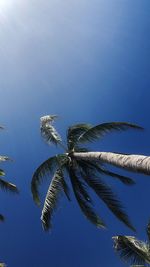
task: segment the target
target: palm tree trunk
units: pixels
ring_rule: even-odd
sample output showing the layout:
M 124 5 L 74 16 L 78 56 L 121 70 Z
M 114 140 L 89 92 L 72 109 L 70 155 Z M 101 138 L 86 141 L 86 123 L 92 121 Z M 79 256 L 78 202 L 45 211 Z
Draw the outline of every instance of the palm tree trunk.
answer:
M 74 152 L 73 155 L 76 159 L 91 160 L 97 160 L 101 162 L 110 164 L 130 171 L 142 173 L 148 175 L 150 175 L 150 156 L 138 155 L 133 155 L 135 154 L 129 155 L 120 154 L 109 152 L 78 152 L 80 153 Z

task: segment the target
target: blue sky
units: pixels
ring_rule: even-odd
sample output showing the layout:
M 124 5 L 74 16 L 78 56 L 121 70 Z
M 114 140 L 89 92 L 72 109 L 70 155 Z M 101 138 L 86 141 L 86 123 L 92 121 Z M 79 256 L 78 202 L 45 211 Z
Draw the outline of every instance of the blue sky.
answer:
M 57 129 L 65 136 L 66 127 L 77 122 L 89 122 L 95 124 L 107 121 L 126 121 L 137 123 L 145 128 L 144 132 L 113 133 L 100 142 L 93 144 L 93 150 L 117 151 L 150 155 L 150 123 L 149 119 L 150 109 L 149 101 L 150 97 L 150 80 L 149 76 L 150 64 L 150 0 L 95 0 L 91 1 L 81 0 L 54 0 L 49 1 L 35 0 L 0 0 L 0 94 L 1 98 L 0 111 L 0 124 L 5 125 L 7 129 L 2 132 L 0 137 L 1 154 L 8 155 L 14 159 L 14 163 L 5 163 L 3 167 L 7 173 L 7 179 L 17 184 L 20 190 L 20 196 L 13 196 L 4 192 L 0 193 L 1 211 L 6 217 L 6 222 L 0 225 L 1 242 L 0 247 L 0 259 L 13 267 L 51 267 L 89 267 L 110 266 L 117 267 L 124 266 L 112 249 L 111 236 L 118 234 L 132 235 L 133 233 L 113 216 L 97 198 L 96 206 L 108 226 L 108 230 L 98 230 L 83 217 L 73 197 L 72 202 L 68 203 L 64 196 L 61 200 L 53 221 L 53 229 L 50 234 L 44 233 L 41 226 L 40 218 L 41 210 L 36 207 L 32 200 L 30 189 L 31 178 L 34 171 L 43 160 L 60 151 L 51 146 L 49 147 L 41 140 L 39 128 L 39 118 L 46 114 L 57 114 L 61 116 L 57 123 Z M 145 239 L 144 228 L 150 216 L 149 204 L 150 186 L 150 178 L 140 175 L 131 174 L 137 181 L 136 187 L 128 188 L 116 182 L 110 182 L 124 204 L 137 230 L 138 237 Z M 40 188 L 43 197 L 46 192 L 47 184 Z

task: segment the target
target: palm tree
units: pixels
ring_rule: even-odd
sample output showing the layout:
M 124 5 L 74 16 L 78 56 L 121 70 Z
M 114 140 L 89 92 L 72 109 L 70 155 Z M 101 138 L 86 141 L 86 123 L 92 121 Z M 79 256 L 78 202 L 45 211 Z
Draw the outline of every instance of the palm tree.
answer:
M 15 184 L 14 186 L 14 184 L 7 181 L 3 179 L 5 175 L 5 174 L 4 170 L 0 169 L 0 188 L 3 190 L 8 191 L 13 193 L 17 193 L 19 192 L 16 186 Z M 0 156 L 0 163 L 11 160 L 9 157 L 5 156 Z M 4 221 L 4 216 L 0 214 L 0 221 Z M 1 130 L 5 128 L 1 126 L 0 127 Z M 2 266 L 4 266 L 3 264 Z
M 119 180 L 126 185 L 133 185 L 135 182 L 130 178 L 108 170 L 104 163 L 108 163 L 131 171 L 140 172 L 146 174 L 150 174 L 150 157 L 135 155 L 131 155 L 107 152 L 89 152 L 87 148 L 83 147 L 82 144 L 100 139 L 108 133 L 112 131 L 117 131 L 130 129 L 143 129 L 143 128 L 131 123 L 123 122 L 115 122 L 105 123 L 94 126 L 90 124 L 77 124 L 69 127 L 67 131 L 67 144 L 64 144 L 61 137 L 53 126 L 53 123 L 57 117 L 56 115 L 50 115 L 41 117 L 41 134 L 48 144 L 53 143 L 60 146 L 65 150 L 63 154 L 59 154 L 49 158 L 40 165 L 34 173 L 32 178 L 31 187 L 33 198 L 36 204 L 40 205 L 39 186 L 43 182 L 43 178 L 50 175 L 53 177 L 50 183 L 45 200 L 41 216 L 42 224 L 45 231 L 51 228 L 51 222 L 52 216 L 57 204 L 61 192 L 64 192 L 69 201 L 70 199 L 69 189 L 65 177 L 69 175 L 75 197 L 79 205 L 81 210 L 84 214 L 92 223 L 98 227 L 105 227 L 104 221 L 98 216 L 93 208 L 93 203 L 86 187 L 90 187 L 105 204 L 116 217 L 133 230 L 135 230 L 116 195 L 113 192 L 110 186 L 105 183 L 101 178 L 101 175 L 105 175 L 110 176 Z
M 140 267 L 149 266 L 150 264 L 150 222 L 149 222 L 146 228 L 146 231 L 148 239 L 146 242 L 141 241 L 137 239 L 133 236 L 115 236 L 113 237 L 114 243 L 114 247 L 115 251 L 119 253 L 120 257 L 125 261 L 130 263 L 135 265 L 130 266 L 132 267 Z

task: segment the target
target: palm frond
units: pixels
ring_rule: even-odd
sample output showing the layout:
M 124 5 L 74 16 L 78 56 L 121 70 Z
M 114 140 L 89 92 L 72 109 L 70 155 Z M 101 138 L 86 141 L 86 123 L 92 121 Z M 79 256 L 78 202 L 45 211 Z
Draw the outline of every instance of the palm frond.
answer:
M 0 216 L 0 221 L 3 222 L 4 222 L 5 219 L 3 215 L 1 213 Z
M 40 122 L 42 126 L 43 125 L 47 123 L 51 123 L 56 120 L 54 119 L 57 119 L 59 117 L 56 115 L 45 115 L 47 116 L 43 116 L 40 118 Z
M 115 250 L 119 253 L 121 259 L 122 259 L 132 264 L 143 264 L 150 263 L 150 249 L 149 244 L 148 244 L 137 239 L 133 236 L 117 236 L 113 237 L 114 242 L 114 246 Z
M 84 147 L 79 146 L 75 146 L 75 152 L 89 152 L 89 149 Z
M 79 137 L 84 133 L 91 128 L 92 128 L 92 125 L 88 124 L 75 124 L 77 125 L 70 126 L 68 129 L 67 135 L 67 139 L 68 149 L 71 150 L 74 148 Z
M 0 263 L 0 267 L 6 267 L 6 264 L 4 263 Z
M 53 213 L 57 206 L 58 201 L 60 194 L 63 189 L 63 183 L 62 181 L 63 179 L 61 170 L 57 170 L 54 175 L 50 184 L 45 200 L 42 212 L 41 218 L 43 227 L 45 231 L 49 230 L 51 227 L 51 221 Z
M 101 173 L 105 174 L 106 175 L 110 176 L 114 178 L 116 178 L 122 182 L 123 184 L 128 185 L 134 185 L 135 183 L 135 181 L 131 178 L 126 176 L 120 175 L 116 173 L 103 169 L 102 169 Z
M 53 143 L 56 145 L 62 142 L 61 137 L 54 127 L 52 126 L 52 122 L 54 121 L 57 116 L 55 115 L 47 115 L 49 116 L 45 116 L 40 118 L 41 124 L 41 134 L 42 136 L 48 144 Z
M 111 187 L 102 182 L 99 176 L 98 178 L 94 176 L 92 177 L 87 176 L 82 173 L 82 175 L 87 184 L 93 189 L 100 199 L 104 200 L 103 201 L 116 217 L 121 221 L 127 226 L 134 231 L 135 231 L 135 229 L 130 222 L 130 221 L 121 204 L 116 195 L 112 192 Z
M 147 225 L 146 230 L 149 242 L 150 242 L 150 219 Z
M 97 162 L 81 160 L 78 160 L 78 164 L 79 164 L 83 171 L 86 171 L 86 174 L 91 175 L 91 176 L 97 172 L 99 174 L 110 176 L 114 178 L 116 178 L 122 182 L 123 184 L 128 185 L 134 185 L 135 183 L 135 181 L 131 178 L 126 176 L 120 175 L 116 173 L 112 172 L 108 170 L 102 166 Z
M 61 177 L 61 181 L 63 190 L 68 200 L 71 201 L 70 195 L 70 191 L 68 185 L 65 180 L 62 169 L 58 170 L 60 171 Z
M 74 193 L 74 194 L 79 205 L 81 209 L 81 210 L 87 219 L 97 227 L 99 228 L 103 227 L 104 229 L 105 225 L 101 218 L 97 215 L 89 202 L 89 200 L 87 200 L 85 195 L 81 189 L 81 188 L 77 182 L 78 179 L 77 178 L 75 171 L 74 172 L 73 168 L 69 168 L 69 174 L 71 181 Z M 90 199 L 89 196 L 88 199 Z
M 133 124 L 125 122 L 111 122 L 109 123 L 105 123 L 97 125 L 91 128 L 79 136 L 77 143 L 82 143 L 94 141 L 113 131 L 127 130 L 131 128 L 132 129 L 143 129 L 143 128 L 135 124 Z
M 0 170 L 0 176 L 5 176 L 5 172 L 1 169 Z
M 0 156 L 0 162 L 11 161 L 12 161 L 9 157 L 5 156 Z
M 31 187 L 32 195 L 34 200 L 37 205 L 40 205 L 39 189 L 38 189 L 40 185 L 43 181 L 43 179 L 49 176 L 49 175 L 53 175 L 57 167 L 58 168 L 61 164 L 62 166 L 67 159 L 67 156 L 61 154 L 50 158 L 42 163 L 36 170 L 33 175 L 31 183 Z
M 0 178 L 0 188 L 3 190 L 9 191 L 13 193 L 19 193 L 19 191 L 16 185 L 15 185 Z

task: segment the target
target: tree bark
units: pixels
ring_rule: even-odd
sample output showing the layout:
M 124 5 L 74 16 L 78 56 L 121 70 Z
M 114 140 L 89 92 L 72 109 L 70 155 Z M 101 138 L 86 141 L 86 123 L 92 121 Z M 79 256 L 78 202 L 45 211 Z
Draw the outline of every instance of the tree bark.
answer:
M 94 160 L 110 164 L 117 167 L 125 169 L 130 171 L 142 173 L 148 175 L 150 175 L 150 156 L 138 155 L 133 155 L 135 154 L 128 155 L 120 154 L 109 152 L 76 152 L 72 154 L 76 159 L 80 159 L 92 161 Z

